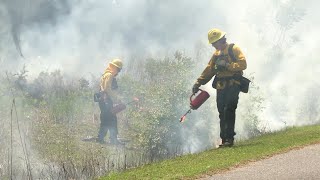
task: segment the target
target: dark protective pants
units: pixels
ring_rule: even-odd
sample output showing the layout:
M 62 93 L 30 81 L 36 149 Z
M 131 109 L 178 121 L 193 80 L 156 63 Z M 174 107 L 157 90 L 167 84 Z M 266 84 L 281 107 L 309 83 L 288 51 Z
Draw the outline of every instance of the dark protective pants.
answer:
M 101 112 L 100 114 L 100 118 L 101 122 L 100 123 L 100 127 L 98 136 L 98 140 L 101 142 L 103 142 L 106 135 L 109 130 L 110 136 L 110 142 L 113 142 L 117 140 L 118 129 L 117 128 L 117 119 L 116 115 L 112 114 L 111 111 L 113 104 L 111 99 L 110 99 L 106 102 L 99 102 L 99 107 Z
M 233 141 L 234 140 L 235 130 L 234 132 L 235 126 L 236 110 L 238 102 L 239 94 L 240 90 L 239 85 L 235 84 L 231 85 L 224 88 L 225 89 L 217 90 L 217 105 L 219 114 L 220 122 L 220 136 L 223 142 L 229 141 Z

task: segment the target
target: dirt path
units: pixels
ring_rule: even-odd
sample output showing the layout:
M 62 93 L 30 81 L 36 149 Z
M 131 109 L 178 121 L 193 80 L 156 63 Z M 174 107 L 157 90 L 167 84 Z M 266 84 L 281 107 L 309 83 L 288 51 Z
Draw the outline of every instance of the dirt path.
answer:
M 201 179 L 204 180 L 256 180 L 300 180 L 304 179 L 309 180 L 320 180 L 320 143 L 315 145 L 311 145 L 297 150 L 293 150 L 283 154 L 276 155 L 270 158 L 256 162 L 250 163 L 242 167 L 236 168 L 221 174 L 217 174 Z

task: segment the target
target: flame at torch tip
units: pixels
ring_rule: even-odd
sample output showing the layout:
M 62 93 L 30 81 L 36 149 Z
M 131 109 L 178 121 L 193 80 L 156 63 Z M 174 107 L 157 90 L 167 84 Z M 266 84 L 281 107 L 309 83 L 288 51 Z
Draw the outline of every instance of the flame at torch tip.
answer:
M 185 115 L 180 118 L 180 122 L 182 122 L 186 119 L 186 115 Z

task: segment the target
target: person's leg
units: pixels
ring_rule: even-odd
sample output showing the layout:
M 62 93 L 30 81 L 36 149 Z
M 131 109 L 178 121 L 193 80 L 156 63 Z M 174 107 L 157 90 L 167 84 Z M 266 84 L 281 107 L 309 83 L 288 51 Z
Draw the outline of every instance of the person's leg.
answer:
M 117 141 L 117 134 L 114 128 L 113 127 L 109 127 L 110 135 L 110 143 L 113 144 L 117 143 L 118 139 Z
M 110 124 L 110 129 L 109 127 L 110 135 L 110 143 L 115 144 L 122 144 L 117 138 L 118 132 L 117 121 L 117 117 L 114 115 Z
M 217 90 L 217 95 L 216 99 L 218 111 L 219 112 L 220 126 L 220 138 L 222 139 L 222 143 L 224 143 L 226 138 L 226 129 L 225 112 L 224 108 L 225 106 L 225 102 L 224 98 L 225 100 L 224 94 L 225 94 L 224 90 Z
M 228 141 L 232 146 L 234 139 L 234 137 L 236 134 L 234 130 L 235 130 L 235 126 L 236 110 L 238 102 L 239 96 L 239 87 L 238 85 L 234 85 L 227 88 L 226 96 L 225 109 L 225 119 L 226 141 Z
M 106 104 L 107 103 L 101 102 L 99 102 L 99 107 L 101 112 L 100 115 L 100 128 L 98 134 L 98 142 L 104 143 L 105 142 L 104 139 L 107 133 L 108 129 L 107 125 L 108 120 L 109 112 L 107 108 L 108 108 Z
M 101 124 L 100 125 L 100 129 L 99 130 L 98 137 L 97 141 L 101 143 L 105 143 L 104 139 L 107 133 L 108 129 L 105 125 Z

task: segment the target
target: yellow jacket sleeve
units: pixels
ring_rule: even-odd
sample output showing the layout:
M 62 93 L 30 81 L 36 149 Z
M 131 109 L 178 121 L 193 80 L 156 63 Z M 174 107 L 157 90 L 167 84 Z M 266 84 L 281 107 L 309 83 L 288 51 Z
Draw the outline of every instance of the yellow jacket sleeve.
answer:
M 211 80 L 211 79 L 216 73 L 214 59 L 215 59 L 215 55 L 213 55 L 210 60 L 207 66 L 202 73 L 198 79 L 197 78 L 196 84 L 200 86 L 200 85 L 204 85 Z
M 246 69 L 247 67 L 246 61 L 245 57 L 240 48 L 236 45 L 234 45 L 233 50 L 234 57 L 236 58 L 236 61 L 232 61 L 228 66 L 227 69 L 230 71 L 241 71 Z

